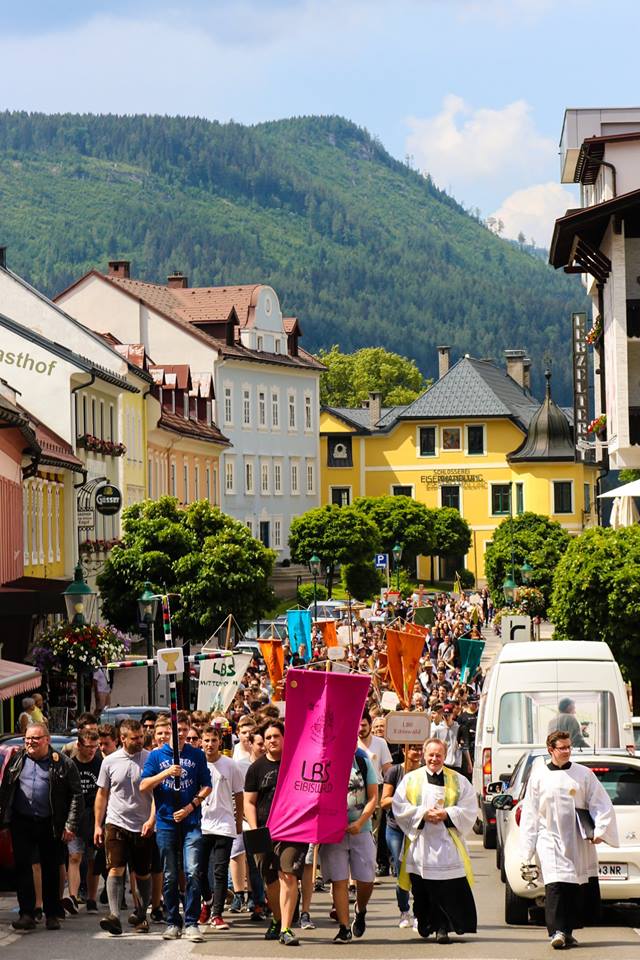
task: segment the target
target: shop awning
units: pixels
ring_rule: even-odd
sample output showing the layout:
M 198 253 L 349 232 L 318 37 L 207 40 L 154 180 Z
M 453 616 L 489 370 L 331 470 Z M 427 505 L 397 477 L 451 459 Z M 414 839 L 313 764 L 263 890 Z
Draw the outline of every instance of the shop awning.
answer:
M 36 689 L 41 685 L 42 679 L 40 672 L 31 666 L 6 660 L 0 659 L 0 700 L 5 700 L 17 695 Z

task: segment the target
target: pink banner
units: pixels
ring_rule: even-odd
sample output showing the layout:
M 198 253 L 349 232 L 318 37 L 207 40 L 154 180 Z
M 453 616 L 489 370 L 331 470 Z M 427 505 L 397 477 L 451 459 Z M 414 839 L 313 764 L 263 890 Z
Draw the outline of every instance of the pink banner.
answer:
M 347 788 L 356 746 L 360 721 L 370 684 L 370 676 L 294 669 L 289 669 L 286 679 L 286 716 L 283 755 L 275 794 L 268 821 L 272 839 L 300 842 L 333 843 L 341 840 L 347 827 Z

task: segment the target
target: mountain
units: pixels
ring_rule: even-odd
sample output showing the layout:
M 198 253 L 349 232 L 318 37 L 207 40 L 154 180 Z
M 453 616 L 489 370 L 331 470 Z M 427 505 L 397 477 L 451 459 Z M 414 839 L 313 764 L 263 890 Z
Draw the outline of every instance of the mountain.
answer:
M 343 351 L 377 344 L 414 358 L 427 376 L 437 374 L 436 344 L 450 344 L 455 354 L 501 358 L 504 348 L 525 347 L 534 361 L 534 389 L 541 393 L 543 354 L 555 358 L 554 393 L 558 402 L 571 402 L 570 312 L 586 308 L 578 278 L 556 273 L 539 258 L 497 237 L 430 180 L 391 157 L 366 131 L 339 117 L 306 117 L 248 126 L 184 117 L 0 113 L 0 243 L 8 244 L 8 265 L 52 296 L 93 266 L 104 269 L 109 258 L 130 259 L 135 277 L 161 283 L 174 269 L 187 273 L 192 285 L 270 282 L 276 289 L 286 314 L 299 316 L 307 350 L 338 343 Z

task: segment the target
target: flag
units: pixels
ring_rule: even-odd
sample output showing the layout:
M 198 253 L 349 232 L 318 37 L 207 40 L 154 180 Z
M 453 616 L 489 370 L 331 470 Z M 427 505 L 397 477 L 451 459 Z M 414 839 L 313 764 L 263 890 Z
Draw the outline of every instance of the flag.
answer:
M 337 843 L 343 838 L 347 825 L 347 788 L 357 741 L 360 720 L 369 689 L 370 679 L 368 675 L 289 669 L 286 682 L 286 730 L 282 757 L 275 794 L 267 824 L 273 839 L 304 843 Z
M 322 641 L 325 646 L 330 647 L 339 645 L 338 637 L 336 627 L 336 622 L 332 619 L 322 620 L 314 621 L 314 624 L 320 632 L 322 636 Z
M 292 654 L 299 654 L 301 645 L 305 647 L 304 659 L 308 661 L 312 658 L 311 639 L 311 611 L 298 609 L 287 610 L 287 629 L 290 647 Z
M 410 706 L 412 694 L 424 645 L 424 636 L 415 630 L 415 625 L 407 625 L 414 626 L 414 630 L 404 630 L 387 629 L 386 636 L 387 644 L 388 667 L 393 685 L 404 709 Z
M 469 637 L 459 637 L 458 642 L 459 654 L 461 662 L 461 682 L 466 683 L 472 675 L 474 675 L 480 664 L 481 658 L 485 645 L 485 641 L 481 639 L 476 639 Z
M 460 575 L 456 572 L 453 589 L 453 593 L 458 595 L 460 599 L 462 596 L 462 587 Z
M 281 699 L 280 695 L 284 672 L 284 655 L 283 644 L 280 639 L 273 637 L 269 639 L 259 639 L 259 645 L 260 651 L 267 667 L 272 686 L 272 699 L 277 700 Z

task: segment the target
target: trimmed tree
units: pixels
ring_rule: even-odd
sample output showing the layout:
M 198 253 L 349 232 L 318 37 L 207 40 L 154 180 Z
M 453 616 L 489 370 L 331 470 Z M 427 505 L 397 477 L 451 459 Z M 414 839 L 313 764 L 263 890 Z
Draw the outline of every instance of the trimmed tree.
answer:
M 414 568 L 417 555 L 430 555 L 436 551 L 436 511 L 431 509 L 407 496 L 382 496 L 380 497 L 362 497 L 355 500 L 353 506 L 369 517 L 379 529 L 383 551 L 388 553 L 391 561 L 392 548 L 397 542 L 403 547 L 402 565 L 410 568 Z
M 315 553 L 320 559 L 326 572 L 326 586 L 331 597 L 337 566 L 343 563 L 370 563 L 380 544 L 380 533 L 375 523 L 353 505 L 341 507 L 332 504 L 312 509 L 292 520 L 290 528 L 289 543 L 292 559 L 296 562 L 306 564 Z
M 194 643 L 206 640 L 227 614 L 232 613 L 243 629 L 273 606 L 273 593 L 268 583 L 275 559 L 274 553 L 252 537 L 246 526 L 202 500 L 181 509 L 176 498 L 166 496 L 132 505 L 123 512 L 123 544 L 113 549 L 97 581 L 102 597 L 104 617 L 115 626 L 127 630 L 137 626 L 137 602 L 147 580 L 159 591 L 178 595 L 170 601 L 175 632 Z
M 540 589 L 548 606 L 550 602 L 554 572 L 571 539 L 568 533 L 556 522 L 543 515 L 526 512 L 516 517 L 505 519 L 495 530 L 492 543 L 485 553 L 485 572 L 490 590 L 494 598 L 501 596 L 504 580 L 510 576 L 513 562 L 516 584 L 521 582 L 520 568 L 526 560 L 533 569 L 529 579 L 530 584 Z

